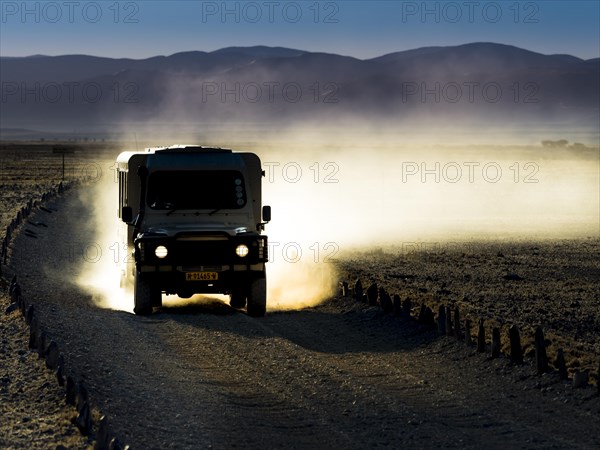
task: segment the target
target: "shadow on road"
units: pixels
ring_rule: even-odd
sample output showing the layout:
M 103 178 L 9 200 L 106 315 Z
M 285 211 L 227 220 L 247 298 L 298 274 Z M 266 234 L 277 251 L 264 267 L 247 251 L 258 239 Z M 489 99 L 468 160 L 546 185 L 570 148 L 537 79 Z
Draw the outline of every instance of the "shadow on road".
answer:
M 333 309 L 319 307 L 296 311 L 283 311 L 269 312 L 265 318 L 251 318 L 243 311 L 236 310 L 220 299 L 204 298 L 184 304 L 166 305 L 152 317 L 186 325 L 197 329 L 199 333 L 231 333 L 248 339 L 261 340 L 268 338 L 286 340 L 305 349 L 321 353 L 336 354 L 369 352 L 382 353 L 409 350 L 429 344 L 439 336 L 436 332 L 415 322 L 395 318 L 376 309 L 358 310 L 343 313 Z

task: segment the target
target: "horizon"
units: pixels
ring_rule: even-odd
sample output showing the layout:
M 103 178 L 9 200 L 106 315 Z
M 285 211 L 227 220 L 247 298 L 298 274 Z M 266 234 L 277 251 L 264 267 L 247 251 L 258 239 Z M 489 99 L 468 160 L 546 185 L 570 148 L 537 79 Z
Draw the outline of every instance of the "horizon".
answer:
M 0 56 L 23 57 L 37 55 L 51 56 L 81 54 L 100 57 L 142 59 L 154 56 L 178 53 L 187 48 L 210 52 L 229 47 L 266 45 L 348 56 L 363 60 L 395 52 L 431 46 L 453 46 L 476 42 L 499 42 L 546 55 L 567 54 L 586 60 L 600 57 L 600 2 L 581 1 L 565 2 L 453 2 L 449 1 L 409 2 L 362 1 L 314 2 L 128 2 L 88 2 L 0 2 Z
M 115 57 L 104 55 L 81 53 L 69 53 L 49 55 L 50 54 L 34 54 L 21 56 L 7 55 L 0 55 L 0 58 L 15 58 L 57 57 L 74 56 L 83 56 L 99 58 L 116 59 L 142 60 L 159 57 L 163 57 L 167 58 L 176 55 L 186 53 L 198 53 L 209 54 L 236 48 L 244 49 L 255 48 L 283 49 L 297 51 L 305 53 L 324 54 L 328 54 L 352 58 L 363 61 L 379 58 L 390 54 L 399 53 L 430 48 L 453 48 L 479 44 L 494 45 L 511 47 L 547 56 L 556 56 L 563 55 L 576 57 L 584 61 L 594 60 L 600 58 L 599 56 L 588 58 L 581 58 L 572 53 L 541 53 L 530 49 L 500 42 L 486 42 L 481 41 L 477 42 L 469 42 L 453 45 L 431 45 L 394 51 L 367 58 L 361 58 L 351 55 L 319 51 L 314 51 L 298 48 L 285 47 L 278 45 L 268 45 L 264 44 L 250 45 L 236 45 L 224 47 L 209 51 L 203 50 L 182 50 L 167 54 L 155 54 L 144 57 L 135 57 L 131 56 Z

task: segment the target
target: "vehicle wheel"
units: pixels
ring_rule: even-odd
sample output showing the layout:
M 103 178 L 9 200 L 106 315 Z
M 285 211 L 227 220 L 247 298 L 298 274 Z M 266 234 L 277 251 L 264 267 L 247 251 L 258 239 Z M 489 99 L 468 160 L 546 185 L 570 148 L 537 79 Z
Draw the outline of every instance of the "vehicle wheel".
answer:
M 247 312 L 250 317 L 263 317 L 266 313 L 266 278 L 264 275 L 256 279 L 251 282 L 248 297 Z
M 137 271 L 135 276 L 134 299 L 134 313 L 138 315 L 148 315 L 152 313 L 152 307 L 156 305 L 160 306 L 161 298 L 161 293 L 153 287 L 149 279 L 138 272 Z
M 162 295 L 161 291 L 157 289 L 153 289 L 152 292 L 152 306 L 158 308 L 162 307 Z
M 236 288 L 231 291 L 230 297 L 230 306 L 236 309 L 240 309 L 246 306 L 246 290 L 244 289 Z

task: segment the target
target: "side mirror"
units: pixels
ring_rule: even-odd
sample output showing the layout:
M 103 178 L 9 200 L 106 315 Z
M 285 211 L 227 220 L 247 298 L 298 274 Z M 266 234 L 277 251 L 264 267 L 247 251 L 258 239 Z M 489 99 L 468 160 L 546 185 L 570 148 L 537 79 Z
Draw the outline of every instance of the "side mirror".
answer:
M 264 222 L 270 222 L 271 220 L 271 207 L 266 205 L 262 207 L 262 218 Z
M 122 221 L 126 223 L 131 223 L 133 219 L 133 215 L 132 208 L 129 206 L 124 206 L 126 207 L 122 207 L 121 216 Z

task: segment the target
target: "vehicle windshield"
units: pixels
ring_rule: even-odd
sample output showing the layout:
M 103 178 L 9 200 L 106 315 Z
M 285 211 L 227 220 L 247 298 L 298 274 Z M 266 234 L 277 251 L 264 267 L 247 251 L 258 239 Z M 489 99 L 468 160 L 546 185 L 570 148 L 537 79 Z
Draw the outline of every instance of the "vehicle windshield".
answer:
M 231 170 L 207 171 L 193 171 L 158 171 L 149 175 L 147 193 L 147 203 L 150 208 L 158 210 L 203 209 L 219 210 L 224 209 L 239 209 L 245 206 L 247 199 L 243 177 L 240 172 Z

